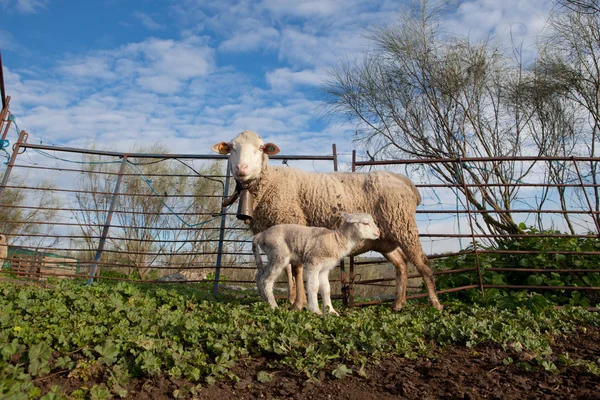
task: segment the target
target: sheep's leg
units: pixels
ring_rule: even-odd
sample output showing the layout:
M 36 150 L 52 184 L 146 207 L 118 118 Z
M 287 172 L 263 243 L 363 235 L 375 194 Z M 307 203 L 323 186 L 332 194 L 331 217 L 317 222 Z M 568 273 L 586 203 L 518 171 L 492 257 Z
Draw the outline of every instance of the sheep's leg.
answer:
M 267 273 L 262 283 L 262 289 L 264 292 L 268 302 L 272 308 L 277 308 L 278 306 L 273 293 L 273 287 L 275 282 L 277 278 L 281 273 L 284 268 L 289 264 L 289 259 L 283 259 L 280 257 L 275 257 L 272 261 L 271 259 L 267 268 Z
M 288 264 L 285 268 L 287 277 L 288 285 L 288 301 L 292 304 L 294 303 L 296 296 L 296 285 L 294 281 L 294 277 L 292 273 L 292 268 L 291 264 Z
M 317 314 L 322 314 L 319 308 L 318 303 L 318 294 L 320 283 L 319 279 L 320 267 L 318 264 L 312 264 L 307 266 L 307 286 L 308 304 L 307 309 Z
M 296 286 L 296 293 L 295 300 L 291 308 L 298 310 L 302 310 L 307 303 L 306 298 L 306 294 L 304 286 L 303 272 L 303 268 L 302 264 L 296 264 L 292 266 L 295 278 Z
M 319 274 L 319 289 L 323 303 L 323 313 L 331 313 L 339 316 L 339 313 L 333 308 L 330 295 L 330 291 L 329 274 L 330 268 L 323 268 Z
M 399 248 L 397 248 L 391 252 L 383 254 L 385 258 L 389 260 L 394 265 L 396 274 L 396 289 L 395 298 L 391 308 L 394 310 L 400 310 L 406 303 L 406 294 L 408 270 L 404 255 Z
M 423 251 L 417 236 L 412 244 L 408 243 L 404 244 L 403 249 L 404 253 L 409 262 L 413 263 L 422 277 L 431 303 L 433 307 L 440 311 L 444 309 L 439 300 L 436 291 L 433 273 L 427 257 Z
M 440 311 L 443 311 L 443 306 L 439 301 L 436 291 L 434 279 L 432 270 L 424 254 L 423 257 L 420 261 L 413 261 L 413 262 L 423 279 L 427 290 L 430 301 L 433 307 Z

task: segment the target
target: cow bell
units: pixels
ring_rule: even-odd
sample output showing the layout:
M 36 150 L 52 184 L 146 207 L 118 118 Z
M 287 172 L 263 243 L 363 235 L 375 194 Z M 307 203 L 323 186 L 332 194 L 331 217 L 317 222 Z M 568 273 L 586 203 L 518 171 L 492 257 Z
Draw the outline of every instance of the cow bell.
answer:
M 250 224 L 253 217 L 253 196 L 248 189 L 242 189 L 239 196 L 238 209 L 236 217 L 241 220 L 243 220 L 245 224 Z

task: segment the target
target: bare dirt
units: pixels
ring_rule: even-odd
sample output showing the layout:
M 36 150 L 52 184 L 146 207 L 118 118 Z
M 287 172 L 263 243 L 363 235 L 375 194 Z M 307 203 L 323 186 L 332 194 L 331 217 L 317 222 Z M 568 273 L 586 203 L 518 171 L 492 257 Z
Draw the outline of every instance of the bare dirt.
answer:
M 568 366 L 559 356 L 567 354 L 571 360 L 583 360 L 600 362 L 600 330 L 596 328 L 586 328 L 557 339 L 553 346 L 553 354 L 546 360 L 553 361 L 558 368 L 556 372 L 547 371 L 526 352 L 506 351 L 496 345 L 484 344 L 471 348 L 455 345 L 436 350 L 433 358 L 412 360 L 398 357 L 387 358 L 365 368 L 366 377 L 359 376 L 356 372 L 344 379 L 337 379 L 329 372 L 321 372 L 320 382 L 310 382 L 304 375 L 291 373 L 286 370 L 268 370 L 267 366 L 269 359 L 250 359 L 234 370 L 240 381 L 221 381 L 192 391 L 192 383 L 165 377 L 130 381 L 127 399 L 173 399 L 176 394 L 181 398 L 215 399 L 309 399 L 313 400 L 346 399 L 354 400 L 421 399 L 600 399 L 600 376 L 591 374 L 583 367 Z M 46 390 L 56 384 L 62 385 L 66 393 L 82 385 L 90 387 L 90 383 L 77 382 L 65 377 L 57 376 L 44 382 Z M 273 380 L 267 382 L 258 382 L 257 373 L 264 370 L 270 371 Z M 508 363 L 508 356 L 514 361 Z

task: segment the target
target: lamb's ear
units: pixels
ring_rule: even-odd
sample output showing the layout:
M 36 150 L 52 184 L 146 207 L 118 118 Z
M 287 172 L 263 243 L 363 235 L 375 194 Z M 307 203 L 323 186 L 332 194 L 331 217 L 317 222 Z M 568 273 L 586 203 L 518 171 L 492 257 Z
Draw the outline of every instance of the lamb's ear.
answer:
M 220 154 L 225 155 L 229 154 L 230 150 L 230 144 L 226 142 L 220 142 L 212 146 L 212 150 Z
M 281 151 L 280 150 L 277 145 L 274 144 L 269 142 L 263 145 L 263 152 L 269 156 L 272 156 L 277 154 Z
M 352 215 L 345 212 L 341 212 L 340 214 L 344 221 L 348 222 L 352 222 Z

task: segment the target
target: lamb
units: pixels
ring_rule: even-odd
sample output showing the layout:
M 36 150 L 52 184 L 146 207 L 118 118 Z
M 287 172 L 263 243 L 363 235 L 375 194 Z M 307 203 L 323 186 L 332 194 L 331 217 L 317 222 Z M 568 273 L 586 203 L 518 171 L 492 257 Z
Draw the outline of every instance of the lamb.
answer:
M 284 268 L 291 263 L 302 265 L 306 271 L 308 302 L 308 310 L 321 315 L 317 300 L 317 292 L 320 292 L 323 302 L 323 311 L 339 315 L 332 305 L 330 296 L 329 271 L 337 265 L 340 259 L 348 254 L 360 241 L 369 239 L 374 240 L 379 238 L 380 233 L 371 215 L 367 214 L 352 214 L 342 213 L 343 223 L 335 230 L 318 227 L 309 227 L 293 224 L 283 224 L 273 226 L 262 232 L 255 235 L 253 239 L 253 251 L 258 270 L 256 277 L 258 289 L 262 296 L 273 308 L 277 308 L 277 304 L 273 295 L 273 284 Z M 260 249 L 267 255 L 268 263 L 266 267 L 262 264 Z
M 250 223 L 250 228 L 254 234 L 261 232 L 272 226 L 280 224 L 296 224 L 334 229 L 340 221 L 339 214 L 343 212 L 352 213 L 368 213 L 372 215 L 382 235 L 376 240 L 362 240 L 349 254 L 356 255 L 371 251 L 379 252 L 396 267 L 396 291 L 392 308 L 397 311 L 405 305 L 408 270 L 407 262 L 413 263 L 423 278 L 431 304 L 438 310 L 444 309 L 437 298 L 432 271 L 419 239 L 415 215 L 421 198 L 414 184 L 403 175 L 382 171 L 366 173 L 346 173 L 342 172 L 324 173 L 308 172 L 293 168 L 268 166 L 268 157 L 279 153 L 279 148 L 273 143 L 265 143 L 257 133 L 245 130 L 229 142 L 219 142 L 211 148 L 219 154 L 229 155 L 230 170 L 236 181 L 236 194 L 245 189 L 254 197 L 253 217 Z M 302 309 L 306 303 L 302 277 L 302 268 L 296 263 L 294 269 L 297 288 L 294 305 L 295 309 Z

